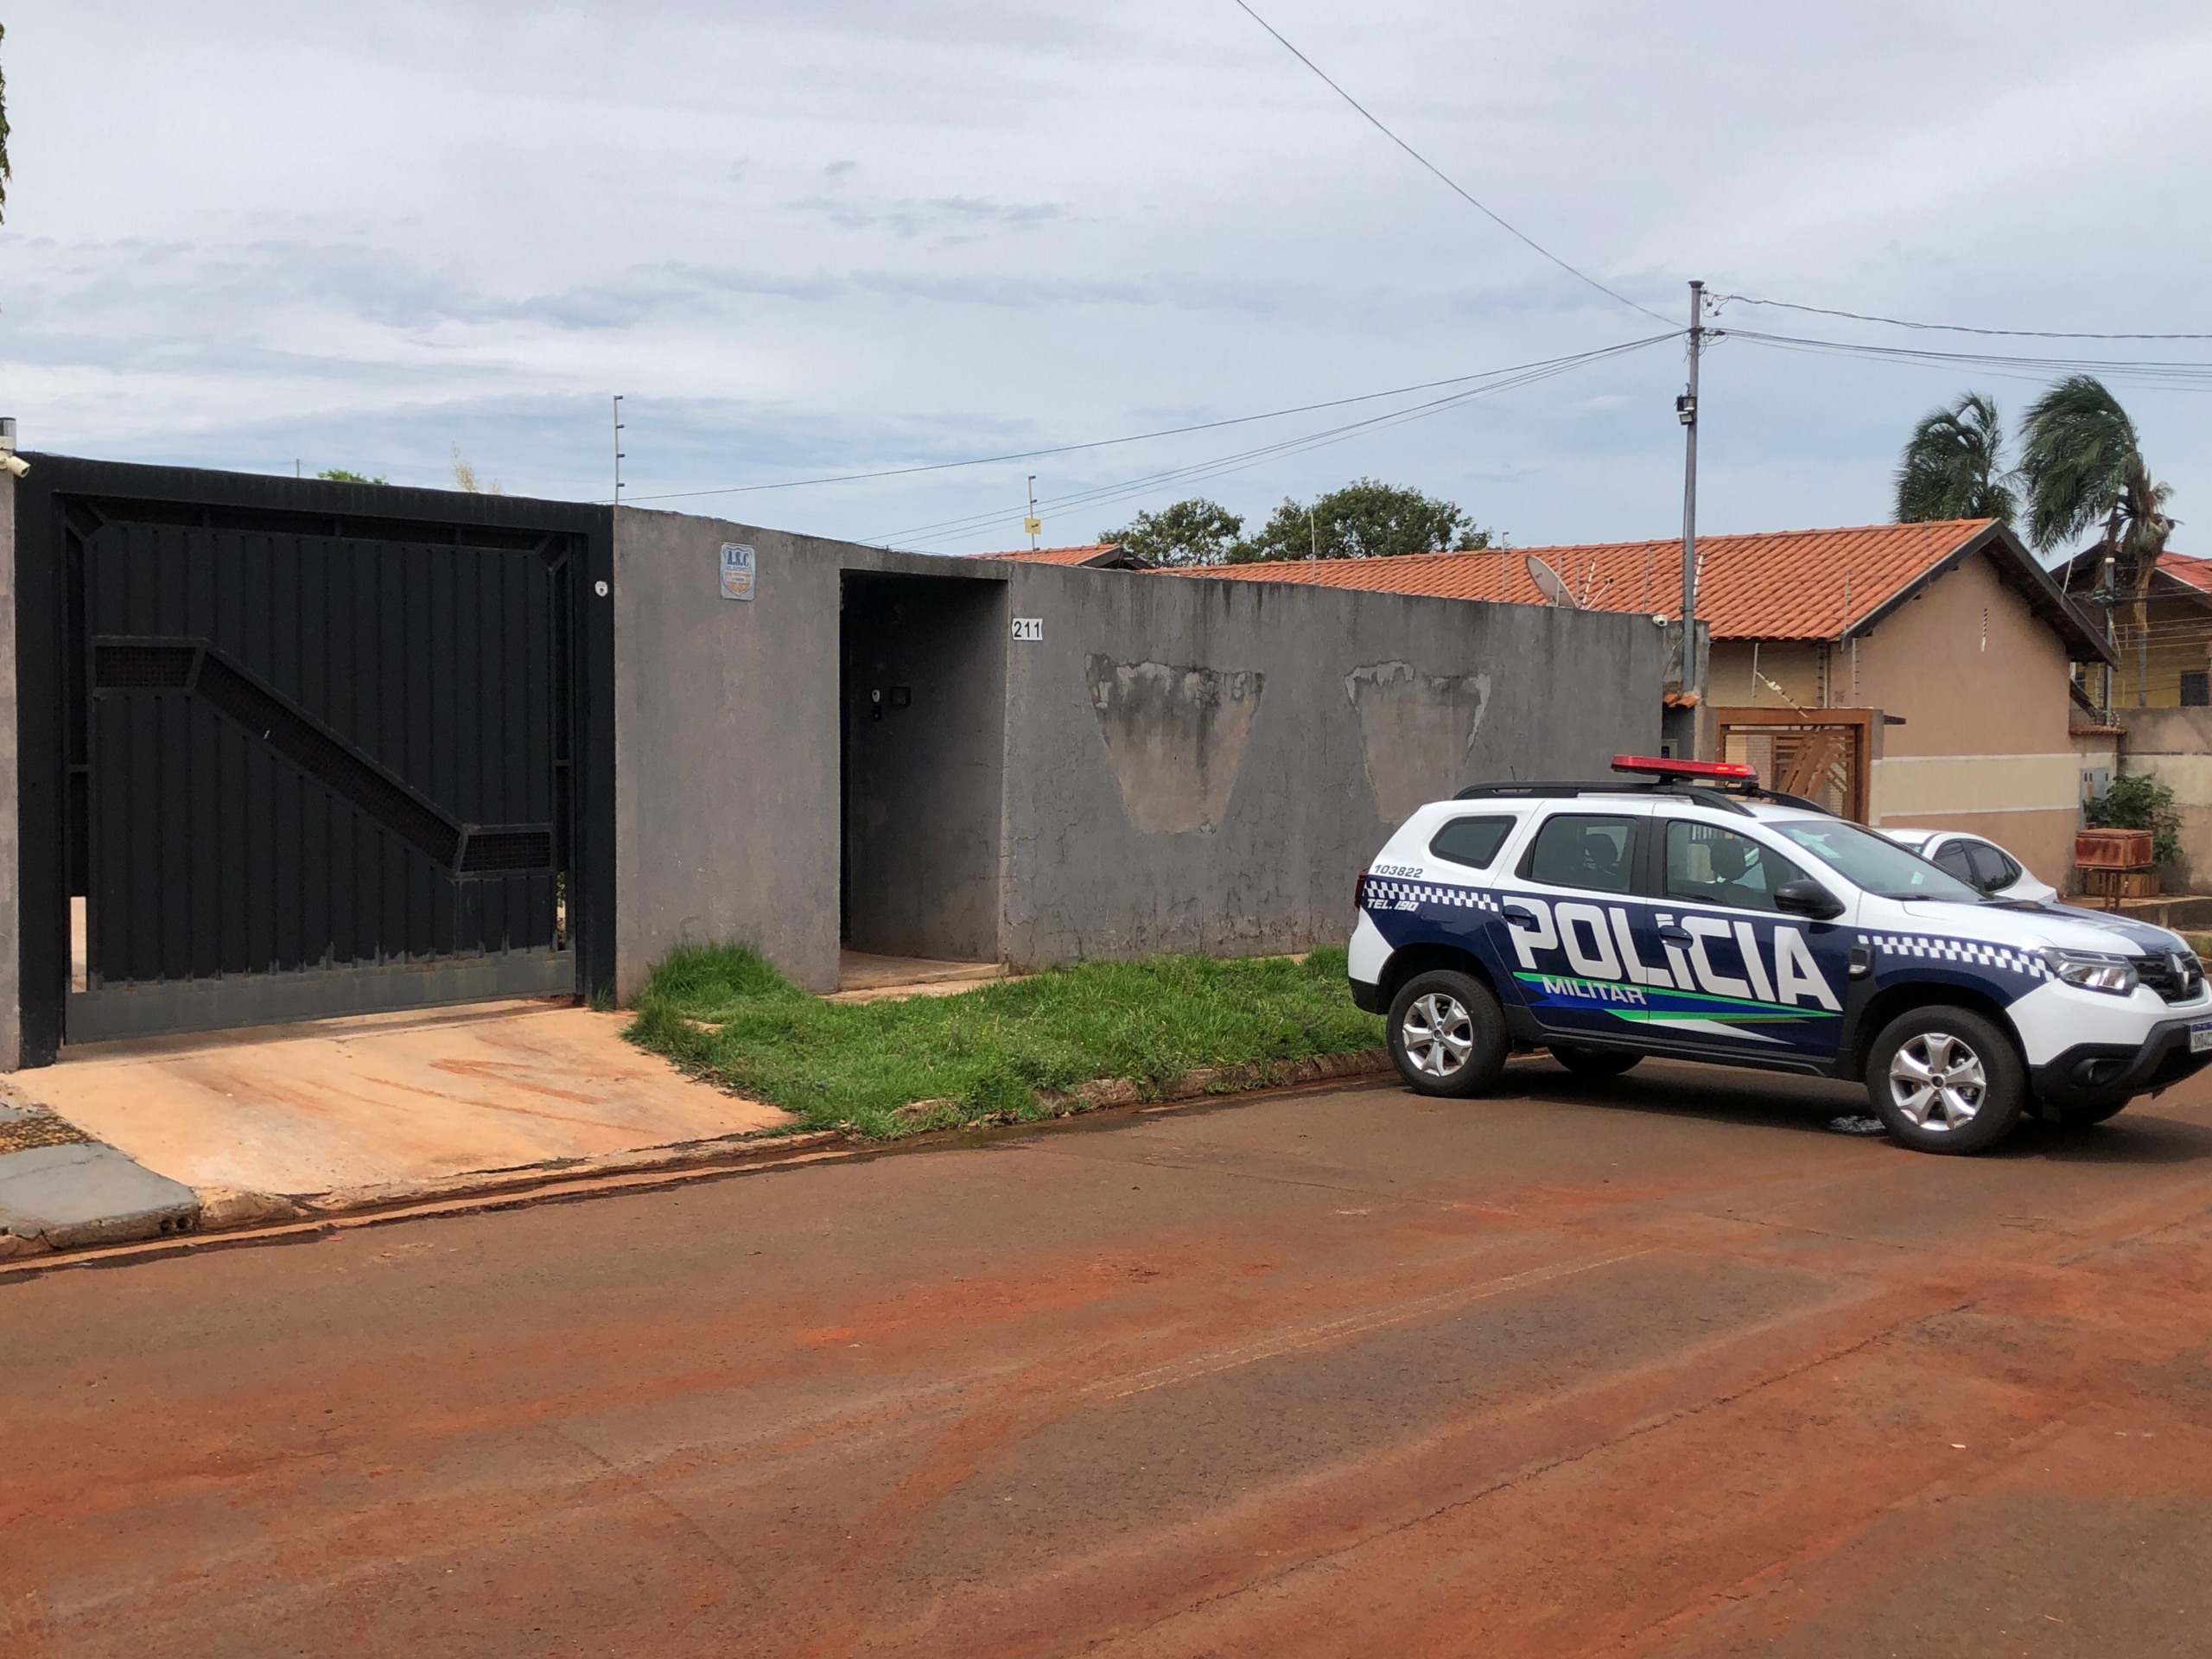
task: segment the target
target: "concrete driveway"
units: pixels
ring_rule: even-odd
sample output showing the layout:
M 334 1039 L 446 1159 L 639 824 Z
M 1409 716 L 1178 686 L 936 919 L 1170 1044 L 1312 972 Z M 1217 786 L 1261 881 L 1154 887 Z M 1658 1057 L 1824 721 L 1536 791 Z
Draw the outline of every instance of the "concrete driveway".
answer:
M 621 1039 L 629 1016 L 537 1000 L 407 1012 L 65 1049 L 60 1064 L 12 1076 L 13 1092 L 50 1109 L 96 1139 L 203 1196 L 235 1192 L 284 1196 L 405 1193 L 454 1176 L 544 1167 L 674 1144 L 788 1128 L 788 1114 L 685 1077 L 663 1059 Z
M 47 1656 L 435 1652 L 759 1654 L 2124 1656 L 2202 1654 L 2212 1620 L 2212 1094 L 2203 1086 L 2078 1137 L 2031 1131 L 1998 1157 L 1950 1161 L 1822 1132 L 1852 1090 L 1659 1065 L 1597 1088 L 1521 1062 L 1499 1100 L 1442 1105 L 1375 1084 L 1054 1129 L 637 1196 L 359 1230 L 306 1247 L 227 1250 L 0 1284 L 7 1481 L 0 1484 L 0 1653 Z

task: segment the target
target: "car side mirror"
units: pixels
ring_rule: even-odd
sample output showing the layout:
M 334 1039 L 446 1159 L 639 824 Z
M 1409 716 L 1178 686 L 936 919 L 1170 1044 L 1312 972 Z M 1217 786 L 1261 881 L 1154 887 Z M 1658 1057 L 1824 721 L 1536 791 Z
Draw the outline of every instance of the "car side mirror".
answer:
M 1773 900 L 1778 911 L 1826 921 L 1843 912 L 1844 905 L 1818 881 L 1805 878 L 1788 881 L 1774 891 Z

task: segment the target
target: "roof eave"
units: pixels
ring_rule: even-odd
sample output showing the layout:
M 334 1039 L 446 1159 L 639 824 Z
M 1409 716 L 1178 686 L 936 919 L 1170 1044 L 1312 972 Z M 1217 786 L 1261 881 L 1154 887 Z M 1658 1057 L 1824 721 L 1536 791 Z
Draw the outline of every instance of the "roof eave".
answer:
M 2057 632 L 2066 645 L 2069 660 L 2118 664 L 2117 653 L 2092 620 L 2073 601 L 2004 524 L 1993 520 L 1872 611 L 1847 626 L 1836 639 L 1840 645 L 1867 634 L 1977 552 L 1991 553 L 2000 575 L 2024 594 L 2032 609 Z

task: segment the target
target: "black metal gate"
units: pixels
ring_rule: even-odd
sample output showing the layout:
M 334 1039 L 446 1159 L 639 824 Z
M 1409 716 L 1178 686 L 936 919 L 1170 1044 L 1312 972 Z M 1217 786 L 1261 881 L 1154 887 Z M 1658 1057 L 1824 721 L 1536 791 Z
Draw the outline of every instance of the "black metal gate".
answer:
M 33 458 L 44 523 L 19 522 L 19 566 L 39 538 L 53 556 L 60 852 L 67 903 L 64 1033 L 73 1041 L 594 988 L 607 976 L 579 969 L 587 912 L 587 665 L 594 564 L 604 563 L 606 510 L 219 475 Z M 26 1058 L 34 1058 L 32 954 L 26 938 Z

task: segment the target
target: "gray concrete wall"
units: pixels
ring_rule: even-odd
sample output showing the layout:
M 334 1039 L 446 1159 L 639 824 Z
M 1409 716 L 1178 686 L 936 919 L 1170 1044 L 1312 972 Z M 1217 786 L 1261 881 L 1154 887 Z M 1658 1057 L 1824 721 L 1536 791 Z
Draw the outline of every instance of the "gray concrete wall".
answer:
M 1007 622 L 1001 582 L 849 572 L 844 594 L 846 821 L 845 915 L 850 944 L 856 950 L 891 955 L 982 961 L 997 960 Z
M 20 868 L 16 667 L 15 485 L 13 478 L 0 471 L 0 940 L 6 944 L 0 950 L 0 1071 L 17 1069 L 21 1057 L 19 874 Z
M 2113 711 L 2126 734 L 2120 742 L 2121 768 L 2130 773 L 2150 772 L 2173 789 L 2181 819 L 2182 868 L 2166 874 L 2191 891 L 2203 891 L 2212 881 L 2212 708 L 2120 709 Z
M 1269 584 L 1010 564 L 1009 614 L 1042 619 L 1044 640 L 1009 645 L 1004 955 L 1017 968 L 1078 957 L 1188 950 L 1241 953 L 1291 950 L 1345 936 L 1354 878 L 1408 810 L 1481 779 L 1603 775 L 1616 752 L 1656 752 L 1663 632 L 1641 617 Z
M 989 628 L 932 627 L 930 644 L 868 671 L 944 704 L 948 722 L 935 738 L 886 710 L 880 843 L 855 836 L 866 866 L 892 873 L 903 855 L 912 893 L 856 882 L 864 947 L 1003 959 L 1020 968 L 1086 956 L 1291 950 L 1344 937 L 1353 879 L 1408 810 L 1478 778 L 1601 774 L 1614 752 L 1656 749 L 1664 646 L 1662 630 L 1637 616 L 898 554 L 718 521 L 623 509 L 615 534 L 618 993 L 633 996 L 656 961 L 679 944 L 742 940 L 811 989 L 836 983 L 841 895 L 840 601 L 845 572 L 892 574 L 974 588 L 946 616 L 990 614 Z M 757 549 L 756 598 L 747 603 L 718 598 L 720 546 L 727 541 Z M 1011 640 L 1015 617 L 1041 620 L 1041 642 Z
M 629 1000 L 660 957 L 679 944 L 747 942 L 810 988 L 835 988 L 837 974 L 839 875 L 837 681 L 840 546 L 788 534 L 677 514 L 626 509 L 617 514 L 614 541 L 617 826 L 617 996 Z M 745 603 L 720 598 L 719 548 L 730 541 L 757 549 L 756 598 Z
M 633 998 L 658 960 L 681 944 L 747 943 L 809 989 L 836 988 L 840 939 L 840 612 L 844 570 L 928 574 L 999 593 L 1005 574 L 1000 566 L 899 554 L 726 521 L 625 507 L 616 516 L 614 540 L 617 839 L 617 997 Z M 754 598 L 741 602 L 720 597 L 720 547 L 728 542 L 756 549 Z M 996 927 L 995 893 L 977 925 L 975 944 L 987 952 Z M 980 779 L 988 814 L 997 811 L 994 786 Z

